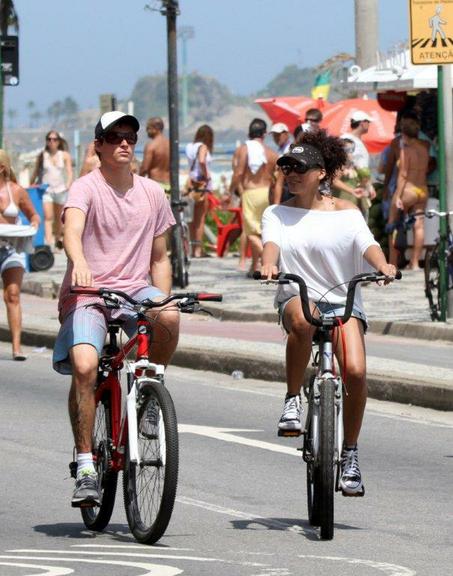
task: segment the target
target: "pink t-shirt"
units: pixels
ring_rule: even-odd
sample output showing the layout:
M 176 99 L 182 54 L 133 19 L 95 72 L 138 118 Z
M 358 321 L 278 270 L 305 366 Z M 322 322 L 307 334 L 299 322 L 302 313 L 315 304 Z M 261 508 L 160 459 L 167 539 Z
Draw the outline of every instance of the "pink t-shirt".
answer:
M 107 183 L 99 169 L 95 170 L 72 183 L 64 209 L 77 207 L 87 216 L 82 237 L 83 252 L 92 273 L 95 287 L 106 287 L 121 290 L 131 294 L 151 284 L 149 276 L 153 239 L 162 234 L 175 223 L 169 203 L 161 186 L 152 180 L 133 174 L 133 186 L 124 195 L 118 192 Z M 67 270 L 61 287 L 59 301 L 60 318 L 66 317 L 72 310 L 97 299 L 70 294 L 72 263 L 68 261 Z

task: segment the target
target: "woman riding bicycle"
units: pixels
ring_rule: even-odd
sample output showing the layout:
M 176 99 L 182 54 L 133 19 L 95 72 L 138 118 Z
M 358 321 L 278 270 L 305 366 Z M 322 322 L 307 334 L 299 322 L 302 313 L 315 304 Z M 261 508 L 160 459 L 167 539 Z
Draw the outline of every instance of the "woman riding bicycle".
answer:
M 263 255 L 262 276 L 269 279 L 281 272 L 301 275 L 306 282 L 311 305 L 325 316 L 343 316 L 348 281 L 363 270 L 364 260 L 391 280 L 396 272 L 395 266 L 388 264 L 383 252 L 369 230 L 358 208 L 348 201 L 331 197 L 326 191 L 348 158 L 341 139 L 329 135 L 324 131 L 304 134 L 303 140 L 276 162 L 284 174 L 289 188 L 294 197 L 282 204 L 269 206 L 263 214 Z M 347 351 L 346 395 L 344 405 L 344 419 L 345 439 L 342 456 L 341 489 L 348 494 L 358 495 L 363 493 L 363 485 L 358 464 L 357 447 L 367 396 L 365 373 L 366 364 L 364 338 L 367 324 L 359 288 L 357 288 L 351 320 L 343 327 L 345 347 Z M 303 315 L 298 288 L 295 284 L 279 285 L 276 299 L 282 324 L 288 334 L 286 356 L 287 392 L 282 416 L 279 423 L 279 430 L 301 431 L 301 409 L 300 391 L 312 348 L 312 339 L 315 328 L 307 323 Z M 335 352 L 341 368 L 344 364 L 344 352 L 340 338 Z

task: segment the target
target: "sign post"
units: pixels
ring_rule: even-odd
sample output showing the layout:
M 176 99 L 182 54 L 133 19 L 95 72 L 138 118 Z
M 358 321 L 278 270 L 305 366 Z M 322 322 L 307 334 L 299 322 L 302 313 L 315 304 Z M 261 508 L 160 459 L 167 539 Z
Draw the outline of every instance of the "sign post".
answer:
M 410 10 L 410 40 L 411 60 L 414 65 L 421 65 L 434 64 L 438 66 L 438 84 L 437 88 L 438 116 L 438 160 L 439 182 L 439 211 L 447 211 L 447 176 L 445 134 L 451 134 L 453 127 L 450 113 L 445 114 L 445 110 L 451 111 L 452 103 L 452 86 L 445 86 L 445 75 L 451 83 L 451 74 L 445 74 L 445 68 L 453 62 L 453 0 L 409 0 Z M 441 309 L 441 320 L 445 321 L 447 316 L 448 301 L 447 297 L 448 287 L 448 274 L 445 259 L 439 258 L 439 289 Z M 447 222 L 446 218 L 440 218 L 439 227 L 440 247 L 440 255 L 445 254 L 447 235 Z M 451 174 L 452 167 L 448 167 Z M 449 121 L 446 127 L 445 120 Z

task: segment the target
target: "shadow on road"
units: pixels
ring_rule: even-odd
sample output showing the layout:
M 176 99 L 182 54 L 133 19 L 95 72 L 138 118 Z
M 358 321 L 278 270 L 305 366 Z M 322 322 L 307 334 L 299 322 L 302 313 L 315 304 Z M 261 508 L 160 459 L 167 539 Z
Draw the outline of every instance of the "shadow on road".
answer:
M 96 532 L 88 530 L 82 523 L 56 523 L 54 524 L 46 524 L 33 526 L 33 530 L 36 532 L 42 533 L 50 537 L 57 538 L 92 539 L 94 539 L 108 535 L 111 538 L 116 541 L 123 542 L 133 542 L 135 541 L 129 530 L 127 524 L 110 524 L 108 528 L 102 532 Z
M 242 530 L 259 530 L 264 527 L 270 530 L 274 530 L 287 531 L 302 535 L 308 539 L 315 541 L 319 540 L 319 533 L 318 529 L 310 525 L 308 521 L 303 521 L 292 518 L 267 518 L 259 517 L 245 520 L 233 520 L 231 523 L 235 529 Z M 359 527 L 352 526 L 343 524 L 335 523 L 335 530 L 360 530 Z

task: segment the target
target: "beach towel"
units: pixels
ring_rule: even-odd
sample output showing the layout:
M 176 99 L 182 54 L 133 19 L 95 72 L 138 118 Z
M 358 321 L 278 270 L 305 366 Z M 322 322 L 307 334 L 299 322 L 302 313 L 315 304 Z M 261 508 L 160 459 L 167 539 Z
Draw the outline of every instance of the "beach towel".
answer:
M 267 159 L 265 153 L 263 145 L 259 141 L 255 140 L 247 140 L 246 142 L 248 158 L 248 165 L 249 169 L 252 174 L 256 174 L 263 164 L 267 164 Z

